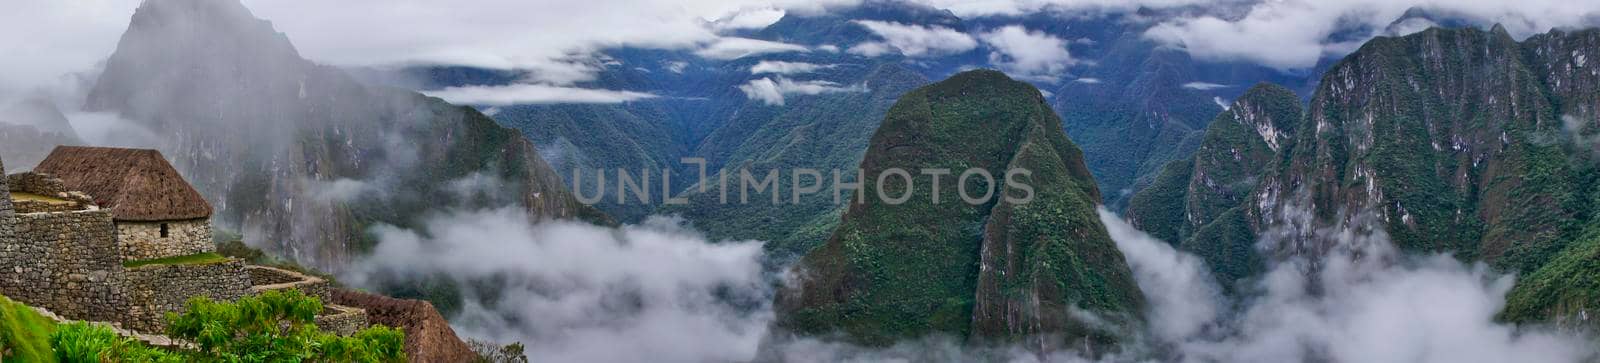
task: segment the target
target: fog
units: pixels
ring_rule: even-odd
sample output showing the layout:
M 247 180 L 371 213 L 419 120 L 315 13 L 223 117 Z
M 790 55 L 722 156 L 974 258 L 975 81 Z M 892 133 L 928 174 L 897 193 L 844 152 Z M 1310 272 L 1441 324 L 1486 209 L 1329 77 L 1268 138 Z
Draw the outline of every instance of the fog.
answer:
M 725 241 L 714 244 L 685 226 L 682 220 L 656 217 L 637 225 L 612 228 L 562 222 L 530 225 L 523 211 L 510 208 L 446 213 L 433 218 L 421 231 L 379 226 L 373 231 L 382 242 L 373 254 L 359 261 L 344 280 L 357 286 L 369 286 L 384 279 L 423 278 L 442 272 L 464 288 L 465 309 L 451 320 L 461 335 L 499 342 L 525 342 L 529 355 L 541 361 L 606 362 L 641 361 L 673 362 L 736 361 L 751 358 L 772 317 L 770 306 L 772 286 L 762 275 L 760 241 Z M 492 287 L 480 289 L 487 281 Z
M 824 361 L 1279 362 L 1578 362 L 1597 357 L 1587 338 L 1536 326 L 1513 326 L 1494 321 L 1515 278 L 1493 272 L 1482 263 L 1463 263 L 1445 255 L 1409 255 L 1396 250 L 1382 231 L 1365 222 L 1317 228 L 1296 224 L 1269 231 L 1257 245 L 1262 254 L 1288 246 L 1324 245 L 1320 252 L 1277 259 L 1260 279 L 1246 282 L 1237 297 L 1226 297 L 1202 260 L 1142 233 L 1109 211 L 1099 215 L 1128 261 L 1149 304 L 1146 329 L 1125 341 L 1121 351 L 1087 357 L 1075 351 L 1041 353 L 1014 346 L 973 347 L 952 336 L 931 336 L 882 347 L 861 347 L 825 338 L 770 339 L 767 330 L 774 317 L 770 301 L 778 280 L 763 270 L 762 241 L 710 241 L 675 218 L 653 217 L 640 224 L 612 228 L 565 222 L 530 223 L 518 209 L 457 210 L 436 215 L 417 230 L 385 226 L 372 230 L 381 241 L 374 253 L 363 258 L 342 278 L 355 286 L 380 286 L 383 282 L 444 276 L 463 287 L 464 309 L 451 320 L 462 336 L 503 343 L 523 342 L 538 360 L 608 362 L 639 361 L 682 362 L 770 360 L 807 362 Z
M 1445 255 L 1406 255 L 1397 250 L 1372 218 L 1354 217 L 1349 225 L 1314 227 L 1292 208 L 1287 214 L 1297 214 L 1286 227 L 1269 230 L 1258 244 L 1258 252 L 1294 250 L 1293 246 L 1323 246 L 1300 251 L 1313 251 L 1278 260 L 1236 300 L 1218 299 L 1216 283 L 1198 259 L 1132 228 L 1129 224 L 1103 209 L 1100 217 L 1127 258 L 1150 305 L 1150 332 L 1158 344 L 1167 346 L 1174 361 L 1191 362 L 1578 362 L 1597 357 L 1588 339 L 1539 327 L 1517 327 L 1494 321 L 1515 278 L 1495 273 L 1482 263 L 1465 264 Z

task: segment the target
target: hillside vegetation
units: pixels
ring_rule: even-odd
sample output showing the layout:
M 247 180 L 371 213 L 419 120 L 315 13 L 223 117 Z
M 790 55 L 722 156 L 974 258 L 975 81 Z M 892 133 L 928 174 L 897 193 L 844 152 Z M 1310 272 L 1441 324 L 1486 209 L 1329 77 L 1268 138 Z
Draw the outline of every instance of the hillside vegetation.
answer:
M 1152 187 L 1133 197 L 1128 216 L 1140 227 L 1206 258 L 1223 282 L 1234 282 L 1259 272 L 1260 259 L 1316 252 L 1333 247 L 1324 242 L 1257 249 L 1255 237 L 1271 229 L 1307 222 L 1315 226 L 1335 225 L 1357 213 L 1373 214 L 1398 248 L 1414 253 L 1447 253 L 1465 261 L 1484 261 L 1501 272 L 1520 274 L 1521 281 L 1510 294 L 1503 317 L 1510 320 L 1578 323 L 1595 308 L 1595 225 L 1600 222 L 1600 165 L 1595 140 L 1600 99 L 1600 73 L 1589 60 L 1600 56 L 1600 30 L 1554 31 L 1517 42 L 1501 26 L 1490 30 L 1436 28 L 1401 37 L 1379 37 L 1330 67 L 1301 117 L 1285 123 L 1298 107 L 1289 107 L 1288 95 L 1275 96 L 1273 102 L 1251 101 L 1257 105 L 1274 104 L 1256 119 L 1275 119 L 1276 134 L 1293 136 L 1278 141 L 1273 153 L 1263 153 L 1268 134 L 1222 120 L 1249 120 L 1239 113 L 1247 97 L 1209 126 L 1205 142 L 1193 160 L 1168 165 Z

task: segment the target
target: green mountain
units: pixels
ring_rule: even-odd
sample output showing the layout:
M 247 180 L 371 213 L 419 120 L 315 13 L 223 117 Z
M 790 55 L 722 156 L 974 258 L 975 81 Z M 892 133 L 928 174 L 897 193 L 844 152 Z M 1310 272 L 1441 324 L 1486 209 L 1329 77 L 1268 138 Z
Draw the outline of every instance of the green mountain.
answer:
M 1258 159 L 1266 172 L 1252 187 L 1215 189 L 1197 194 L 1194 181 L 1217 175 L 1216 165 L 1204 166 L 1205 152 L 1198 154 L 1195 168 L 1169 167 L 1155 186 L 1135 197 L 1129 217 L 1207 258 L 1223 279 L 1249 276 L 1254 235 L 1277 226 L 1331 226 L 1361 212 L 1372 213 L 1399 248 L 1410 252 L 1449 253 L 1465 261 L 1484 260 L 1498 270 L 1525 276 L 1512 293 L 1504 317 L 1515 321 L 1554 320 L 1570 322 L 1593 306 L 1595 263 L 1596 208 L 1600 207 L 1595 110 L 1600 109 L 1600 70 L 1588 60 L 1600 53 L 1600 30 L 1554 31 L 1517 42 L 1501 26 L 1490 30 L 1437 28 L 1402 37 L 1376 38 L 1331 67 L 1323 78 L 1298 126 L 1281 130 L 1295 134 L 1271 157 L 1263 157 L 1256 139 L 1222 143 L 1227 149 L 1248 150 L 1239 160 Z M 1323 242 L 1265 250 L 1266 256 L 1303 253 L 1332 247 Z M 1186 213 L 1180 217 L 1168 210 L 1172 197 L 1183 197 Z M 1226 133 L 1227 124 L 1214 124 L 1208 135 Z M 1184 178 L 1190 186 L 1178 190 Z
M 429 212 L 452 206 L 517 205 L 542 218 L 576 218 L 605 222 L 608 217 L 576 201 L 522 133 L 502 127 L 472 108 L 456 106 L 403 89 L 363 84 L 339 69 L 315 64 L 301 58 L 287 38 L 236 1 L 194 0 L 153 0 L 142 2 L 87 98 L 86 110 L 114 112 L 161 137 L 153 147 L 160 148 L 216 208 L 216 220 L 222 227 L 243 231 L 255 244 L 326 270 L 336 271 L 353 256 L 374 243 L 366 231 L 375 224 L 414 226 Z
M 903 338 L 939 333 L 981 341 L 1019 341 L 1036 348 L 1098 346 L 1112 344 L 1115 334 L 1070 311 L 1086 311 L 1111 324 L 1134 324 L 1144 303 L 1125 262 L 1094 213 L 1101 195 L 1083 160 L 1082 152 L 1062 133 L 1059 120 L 1036 88 L 995 71 L 968 71 L 900 96 L 872 137 L 861 166 L 870 181 L 892 168 L 904 168 L 913 177 L 909 189 L 900 177 L 888 176 L 882 195 L 871 181 L 847 210 L 826 243 L 807 254 L 800 262 L 796 286 L 778 297 L 779 326 L 800 334 L 823 335 L 840 332 L 852 341 L 882 346 Z M 996 176 L 994 186 L 975 176 L 959 186 L 956 176 L 968 169 L 984 169 Z M 980 204 L 964 203 L 958 187 L 967 188 L 969 197 L 981 196 L 982 187 L 995 187 L 994 197 Z M 1007 170 L 1028 169 L 1032 176 L 1017 179 L 1028 188 L 1003 183 Z M 953 174 L 937 178 L 917 171 L 948 168 Z M 1024 203 L 1005 198 L 1023 198 L 1032 193 L 1032 201 Z M 897 205 L 891 198 L 910 197 Z
M 774 106 L 751 102 L 740 108 L 736 117 L 707 137 L 695 153 L 722 170 L 713 169 L 705 193 L 694 187 L 686 189 L 687 204 L 663 206 L 662 213 L 682 215 L 712 236 L 755 238 L 769 241 L 766 247 L 780 259 L 796 258 L 823 242 L 839 220 L 844 204 L 834 204 L 832 171 L 840 170 L 842 183 L 852 183 L 856 178 L 855 171 L 868 147 L 869 139 L 893 104 L 906 92 L 928 83 L 921 75 L 894 63 L 885 63 L 875 67 L 861 77 L 865 92 L 842 92 L 795 98 L 786 106 Z M 748 202 L 740 202 L 739 179 L 742 170 L 759 179 L 777 170 L 776 189 L 751 196 Z M 818 193 L 801 196 L 797 202 L 793 195 L 796 169 L 813 169 L 820 172 L 821 178 L 801 177 L 800 186 L 817 186 Z M 721 201 L 723 186 L 716 182 L 723 173 L 728 176 L 728 202 Z M 779 194 L 778 202 L 774 204 L 770 193 Z
M 1132 224 L 1144 231 L 1203 257 L 1219 279 L 1231 281 L 1259 272 L 1261 265 L 1253 246 L 1255 238 L 1252 210 L 1244 202 L 1251 199 L 1259 181 L 1275 170 L 1281 158 L 1280 153 L 1293 149 L 1292 135 L 1301 118 L 1300 100 L 1292 91 L 1276 85 L 1260 84 L 1250 89 L 1210 123 L 1194 156 L 1167 164 L 1149 186 L 1132 197 L 1125 215 Z

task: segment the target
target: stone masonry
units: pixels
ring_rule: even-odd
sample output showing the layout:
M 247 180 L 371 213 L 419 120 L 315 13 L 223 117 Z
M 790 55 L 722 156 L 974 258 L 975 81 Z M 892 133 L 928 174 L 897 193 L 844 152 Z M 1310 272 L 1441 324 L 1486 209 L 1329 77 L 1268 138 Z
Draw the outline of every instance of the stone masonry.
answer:
M 243 262 L 234 258 L 223 262 L 191 264 L 155 265 L 137 267 L 126 269 L 129 306 L 127 315 L 121 319 L 126 327 L 139 331 L 159 332 L 165 328 L 165 314 L 169 312 L 181 312 L 190 298 L 204 296 L 217 301 L 231 301 L 250 294 L 250 281 Z
M 46 307 L 68 318 L 85 320 L 114 321 L 122 315 L 127 302 L 123 287 L 124 271 L 115 241 L 115 231 L 110 212 L 102 209 L 69 212 L 16 214 L 14 219 L 12 239 L 0 246 L 0 293 L 30 305 Z
M 0 245 L 10 245 L 13 243 L 12 238 L 12 230 L 14 214 L 10 196 L 8 178 L 0 177 Z M 0 176 L 5 175 L 3 161 L 0 161 Z
M 150 222 L 118 221 L 116 224 L 121 254 L 125 260 L 142 260 L 178 256 L 184 256 L 215 251 L 215 246 L 212 237 L 212 229 L 208 219 L 197 219 L 188 221 Z M 165 237 L 160 234 L 164 224 L 168 232 Z

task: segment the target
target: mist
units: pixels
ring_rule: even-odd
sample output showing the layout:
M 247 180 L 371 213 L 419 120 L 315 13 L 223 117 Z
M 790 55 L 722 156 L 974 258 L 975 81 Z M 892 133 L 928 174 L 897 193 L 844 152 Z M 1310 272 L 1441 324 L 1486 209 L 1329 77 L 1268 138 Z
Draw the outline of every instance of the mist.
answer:
M 1514 276 L 1497 274 L 1482 263 L 1463 263 L 1447 255 L 1407 255 L 1396 249 L 1374 219 L 1357 217 L 1349 224 L 1322 228 L 1296 222 L 1267 232 L 1257 244 L 1258 254 L 1284 250 L 1292 246 L 1323 246 L 1310 252 L 1272 261 L 1268 272 L 1248 284 L 1249 288 L 1233 300 L 1219 298 L 1217 284 L 1197 257 L 1180 251 L 1137 230 L 1110 212 L 1102 210 L 1099 216 L 1128 260 L 1142 291 L 1149 299 L 1150 334 L 1157 344 L 1165 347 L 1175 362 L 1578 362 L 1596 358 L 1591 338 L 1543 327 L 1507 325 L 1494 320 L 1514 282 Z
M 368 288 L 443 277 L 461 288 L 462 308 L 449 319 L 463 337 L 501 343 L 522 342 L 529 356 L 543 361 L 586 361 L 593 362 L 816 361 L 1205 362 L 1580 362 L 1598 358 L 1589 337 L 1544 326 L 1515 326 L 1495 320 L 1516 277 L 1497 273 L 1481 263 L 1463 263 L 1447 255 L 1410 255 L 1397 250 L 1373 220 L 1354 217 L 1349 225 L 1314 228 L 1294 223 L 1269 231 L 1258 243 L 1258 253 L 1268 254 L 1294 246 L 1321 245 L 1315 252 L 1274 259 L 1264 275 L 1242 283 L 1237 296 L 1226 296 L 1202 259 L 1149 236 L 1104 209 L 1099 216 L 1129 264 L 1148 303 L 1145 328 L 1125 340 L 1119 351 L 1091 354 L 1070 350 L 1042 353 L 1017 346 L 972 346 L 957 336 L 929 336 L 880 347 L 857 346 L 832 337 L 785 338 L 783 333 L 767 331 L 775 318 L 770 301 L 782 280 L 763 267 L 762 241 L 711 241 L 678 218 L 656 216 L 636 225 L 609 227 L 555 221 L 529 224 L 526 212 L 516 208 L 454 210 L 434 215 L 416 229 L 382 225 L 371 230 L 381 243 L 340 277 L 353 286 Z
M 442 273 L 463 289 L 464 309 L 450 319 L 458 332 L 467 337 L 505 343 L 519 341 L 527 345 L 528 355 L 542 361 L 620 362 L 625 361 L 687 362 L 750 360 L 772 317 L 770 305 L 773 285 L 763 276 L 761 241 L 709 241 L 677 219 L 656 216 L 637 225 L 613 228 L 566 222 L 528 223 L 529 215 L 517 208 L 446 212 L 431 219 L 419 231 L 383 225 L 372 230 L 381 242 L 372 254 L 359 260 L 341 279 L 356 286 L 376 286 L 384 281 L 427 278 Z

